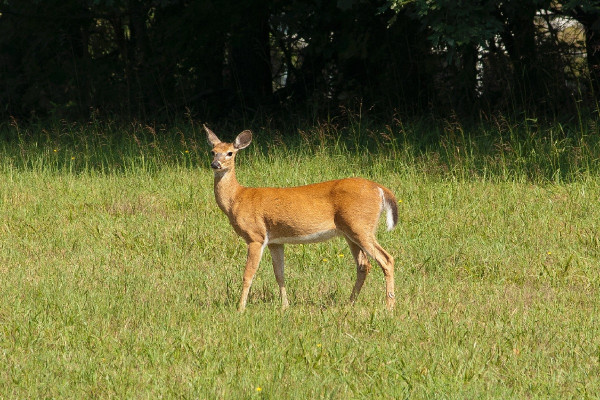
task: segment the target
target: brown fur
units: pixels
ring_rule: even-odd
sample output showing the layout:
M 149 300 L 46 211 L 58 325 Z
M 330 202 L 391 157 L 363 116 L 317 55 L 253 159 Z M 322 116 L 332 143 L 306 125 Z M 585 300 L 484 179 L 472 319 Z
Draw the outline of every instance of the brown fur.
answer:
M 389 209 L 392 218 L 388 228 L 395 226 L 398 220 L 397 201 L 390 190 L 374 182 L 360 178 L 348 178 L 289 188 L 251 188 L 241 186 L 235 177 L 235 156 L 238 151 L 248 146 L 252 139 L 250 131 L 243 131 L 232 144 L 221 142 L 211 130 L 206 127 L 207 137 L 213 148 L 214 189 L 217 204 L 227 216 L 236 233 L 244 239 L 248 246 L 248 252 L 239 307 L 240 312 L 245 308 L 249 289 L 266 245 L 272 253 L 274 271 L 279 285 L 283 309 L 288 306 L 284 280 L 283 244 L 288 243 L 306 243 L 322 241 L 338 235 L 345 236 L 357 265 L 357 280 L 351 295 L 351 301 L 355 300 L 361 289 L 367 274 L 371 268 L 367 256 L 374 258 L 383 270 L 386 281 L 386 296 L 388 309 L 394 306 L 394 259 L 377 242 L 375 234 L 380 215 L 384 209 Z

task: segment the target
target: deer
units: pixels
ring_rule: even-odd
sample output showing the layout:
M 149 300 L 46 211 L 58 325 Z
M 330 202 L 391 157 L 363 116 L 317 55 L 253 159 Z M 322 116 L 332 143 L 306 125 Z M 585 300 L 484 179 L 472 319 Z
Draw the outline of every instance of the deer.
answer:
M 252 140 L 252 131 L 243 130 L 232 143 L 223 142 L 204 124 L 208 142 L 212 147 L 212 161 L 210 165 L 214 173 L 214 192 L 217 205 L 227 217 L 235 232 L 247 243 L 247 254 L 238 311 L 243 312 L 246 307 L 250 288 L 266 246 L 271 254 L 274 273 L 278 285 L 282 311 L 289 307 L 284 275 L 284 245 L 322 242 L 337 236 L 344 236 L 356 264 L 357 274 L 356 281 L 351 293 L 350 302 L 354 303 L 372 267 L 369 261 L 369 256 L 378 263 L 385 277 L 385 295 L 387 309 L 392 310 L 395 302 L 394 287 L 394 258 L 378 243 L 375 235 L 382 211 L 386 212 L 387 231 L 391 230 L 398 224 L 398 204 L 394 195 L 387 187 L 363 178 L 353 177 L 293 187 L 247 187 L 240 185 L 236 177 L 235 164 L 236 153 L 249 146 Z

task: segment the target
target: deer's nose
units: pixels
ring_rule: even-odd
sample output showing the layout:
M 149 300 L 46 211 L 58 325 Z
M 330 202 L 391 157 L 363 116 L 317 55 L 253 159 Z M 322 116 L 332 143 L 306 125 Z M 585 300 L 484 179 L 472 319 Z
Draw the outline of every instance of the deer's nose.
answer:
M 215 160 L 211 163 L 211 167 L 214 169 L 221 169 L 221 165 L 220 162 Z

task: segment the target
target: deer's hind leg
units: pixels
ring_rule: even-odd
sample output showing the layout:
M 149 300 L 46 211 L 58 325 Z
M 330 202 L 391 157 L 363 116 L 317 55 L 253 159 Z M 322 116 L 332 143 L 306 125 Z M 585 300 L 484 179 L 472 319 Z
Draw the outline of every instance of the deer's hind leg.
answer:
M 348 238 L 345 238 L 348 244 L 356 264 L 357 276 L 355 284 L 350 297 L 350 301 L 354 302 L 358 296 L 364 283 L 366 278 L 372 267 L 365 252 L 356 244 Z
M 384 250 L 378 242 L 373 234 L 367 234 L 363 235 L 357 234 L 348 234 L 347 236 L 348 240 L 353 242 L 357 246 L 366 254 L 375 259 L 382 269 L 385 278 L 386 286 L 386 305 L 389 310 L 393 309 L 395 303 L 394 286 L 394 260 L 392 256 Z M 359 279 L 358 277 L 355 289 L 359 286 Z

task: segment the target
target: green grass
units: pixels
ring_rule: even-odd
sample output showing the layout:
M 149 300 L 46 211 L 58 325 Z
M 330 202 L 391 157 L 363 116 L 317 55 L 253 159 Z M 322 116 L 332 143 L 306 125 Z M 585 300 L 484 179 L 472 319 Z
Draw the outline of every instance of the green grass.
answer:
M 383 275 L 377 267 L 370 275 L 355 306 L 347 305 L 356 271 L 344 240 L 336 239 L 322 244 L 286 246 L 286 278 L 291 307 L 282 313 L 268 253 L 263 259 L 244 315 L 236 312 L 246 249 L 215 204 L 204 136 L 197 126 L 177 127 L 153 134 L 158 129 L 136 125 L 127 128 L 97 124 L 27 128 L 5 127 L 0 154 L 0 398 L 416 398 L 596 398 L 600 384 L 600 189 L 598 140 L 588 126 L 533 128 L 526 124 L 465 128 L 455 124 L 379 127 L 365 123 L 345 127 L 319 126 L 301 131 L 290 142 L 275 129 L 256 129 L 255 142 L 239 156 L 238 179 L 251 186 L 290 186 L 353 175 L 369 177 L 391 188 L 400 200 L 400 224 L 393 232 L 379 232 L 380 243 L 396 258 L 396 310 L 385 311 Z M 240 129 L 214 131 L 231 140 Z M 440 142 L 428 138 L 429 129 L 439 129 Z

